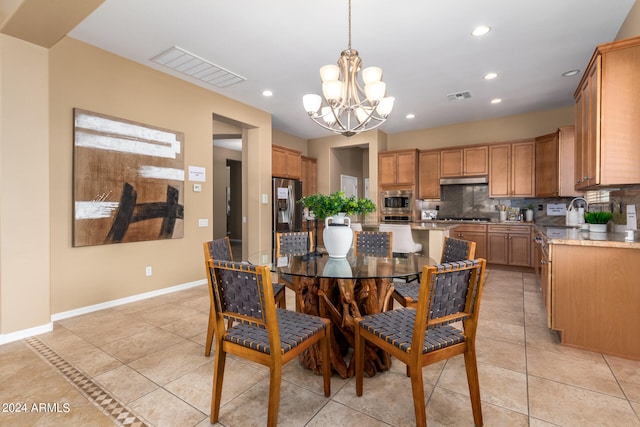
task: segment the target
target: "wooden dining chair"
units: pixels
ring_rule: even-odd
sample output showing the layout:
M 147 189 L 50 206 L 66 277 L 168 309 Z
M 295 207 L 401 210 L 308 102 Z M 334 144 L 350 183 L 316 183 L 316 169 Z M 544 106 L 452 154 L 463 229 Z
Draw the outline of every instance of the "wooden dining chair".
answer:
M 475 425 L 479 427 L 483 425 L 475 345 L 479 309 L 484 282 L 486 263 L 485 259 L 475 259 L 424 267 L 421 280 L 422 284 L 416 309 L 402 308 L 370 315 L 356 319 L 355 344 L 356 395 L 363 396 L 364 353 L 365 341 L 369 342 L 406 364 L 411 383 L 416 426 L 426 426 L 426 415 L 422 367 L 463 353 Z M 462 330 L 451 324 L 457 321 L 462 321 Z
M 226 355 L 231 354 L 267 366 L 270 372 L 267 425 L 276 427 L 277 423 L 280 395 L 281 377 L 283 365 L 294 359 L 304 351 L 316 343 L 320 344 L 322 359 L 322 372 L 325 396 L 330 397 L 331 364 L 330 359 L 330 346 L 331 326 L 329 320 L 319 317 L 275 307 L 271 275 L 268 267 L 209 259 L 208 264 L 208 278 L 212 290 L 210 294 L 214 315 L 214 324 L 216 345 L 215 350 L 210 422 L 215 424 L 219 418 Z M 234 323 L 230 327 L 223 319 L 233 319 Z
M 445 263 L 469 259 L 473 259 L 475 255 L 476 242 L 468 241 L 447 236 L 444 239 L 443 249 L 440 262 Z M 393 298 L 405 307 L 416 307 L 420 289 L 420 281 L 410 282 L 394 281 L 394 287 Z
M 390 257 L 392 256 L 392 246 L 393 236 L 391 232 L 369 231 L 354 231 L 354 255 L 370 255 Z
M 213 259 L 225 261 L 233 261 L 232 251 L 229 237 L 222 238 L 203 243 L 205 266 L 208 277 L 208 260 Z M 210 307 L 209 319 L 205 347 L 205 356 L 210 356 L 213 339 L 215 319 L 213 315 L 213 309 Z M 286 308 L 285 285 L 278 283 L 274 283 L 273 287 L 274 299 L 279 308 Z M 208 290 L 211 292 L 211 285 Z

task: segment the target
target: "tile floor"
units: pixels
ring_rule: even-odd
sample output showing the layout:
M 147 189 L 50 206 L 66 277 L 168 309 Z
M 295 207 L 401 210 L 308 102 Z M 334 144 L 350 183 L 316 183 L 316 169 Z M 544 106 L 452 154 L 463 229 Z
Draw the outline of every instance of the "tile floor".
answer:
M 29 339 L 0 346 L 0 426 L 101 426 L 105 425 L 208 426 L 212 376 L 212 359 L 203 355 L 209 304 L 206 286 L 199 287 L 56 322 L 52 332 Z M 481 310 L 477 347 L 485 426 L 640 426 L 640 363 L 559 345 L 557 337 L 546 328 L 540 294 L 533 274 L 489 269 Z M 354 379 L 345 380 L 333 375 L 331 398 L 323 397 L 321 378 L 302 368 L 294 361 L 284 369 L 279 424 L 285 426 L 414 426 L 409 380 L 402 364 L 396 362 L 390 371 L 365 379 L 364 397 L 356 397 Z M 220 426 L 252 426 L 265 424 L 269 373 L 262 367 L 230 357 L 227 361 Z M 429 426 L 473 426 L 462 357 L 458 357 L 424 369 Z

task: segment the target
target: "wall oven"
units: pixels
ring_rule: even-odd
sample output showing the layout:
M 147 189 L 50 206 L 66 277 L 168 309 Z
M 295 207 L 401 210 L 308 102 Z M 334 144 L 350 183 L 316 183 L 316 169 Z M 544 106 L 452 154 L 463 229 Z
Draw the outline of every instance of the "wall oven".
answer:
M 382 221 L 413 221 L 414 209 L 413 190 L 388 190 L 380 192 L 380 213 Z

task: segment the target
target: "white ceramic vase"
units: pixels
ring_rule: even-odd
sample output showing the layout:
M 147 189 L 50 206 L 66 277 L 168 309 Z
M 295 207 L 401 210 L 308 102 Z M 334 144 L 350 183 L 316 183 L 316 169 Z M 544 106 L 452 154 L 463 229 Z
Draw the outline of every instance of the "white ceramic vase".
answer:
M 353 232 L 350 227 L 350 219 L 343 213 L 339 214 L 325 219 L 325 227 L 323 233 L 324 245 L 330 258 L 345 258 L 351 248 L 353 240 Z
M 593 233 L 606 233 L 607 231 L 607 224 L 589 224 L 589 231 Z

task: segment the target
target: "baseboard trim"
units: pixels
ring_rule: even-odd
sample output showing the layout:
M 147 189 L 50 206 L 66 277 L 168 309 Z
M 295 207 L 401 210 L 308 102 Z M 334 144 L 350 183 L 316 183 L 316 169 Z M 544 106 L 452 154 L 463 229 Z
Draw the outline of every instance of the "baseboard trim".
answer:
M 53 322 L 113 307 L 179 291 L 202 285 L 207 283 L 205 278 L 200 280 L 186 283 L 170 287 L 148 292 L 93 305 L 50 315 L 52 320 L 47 324 L 6 334 L 0 334 L 0 345 L 1 345 L 49 332 L 53 331 Z

